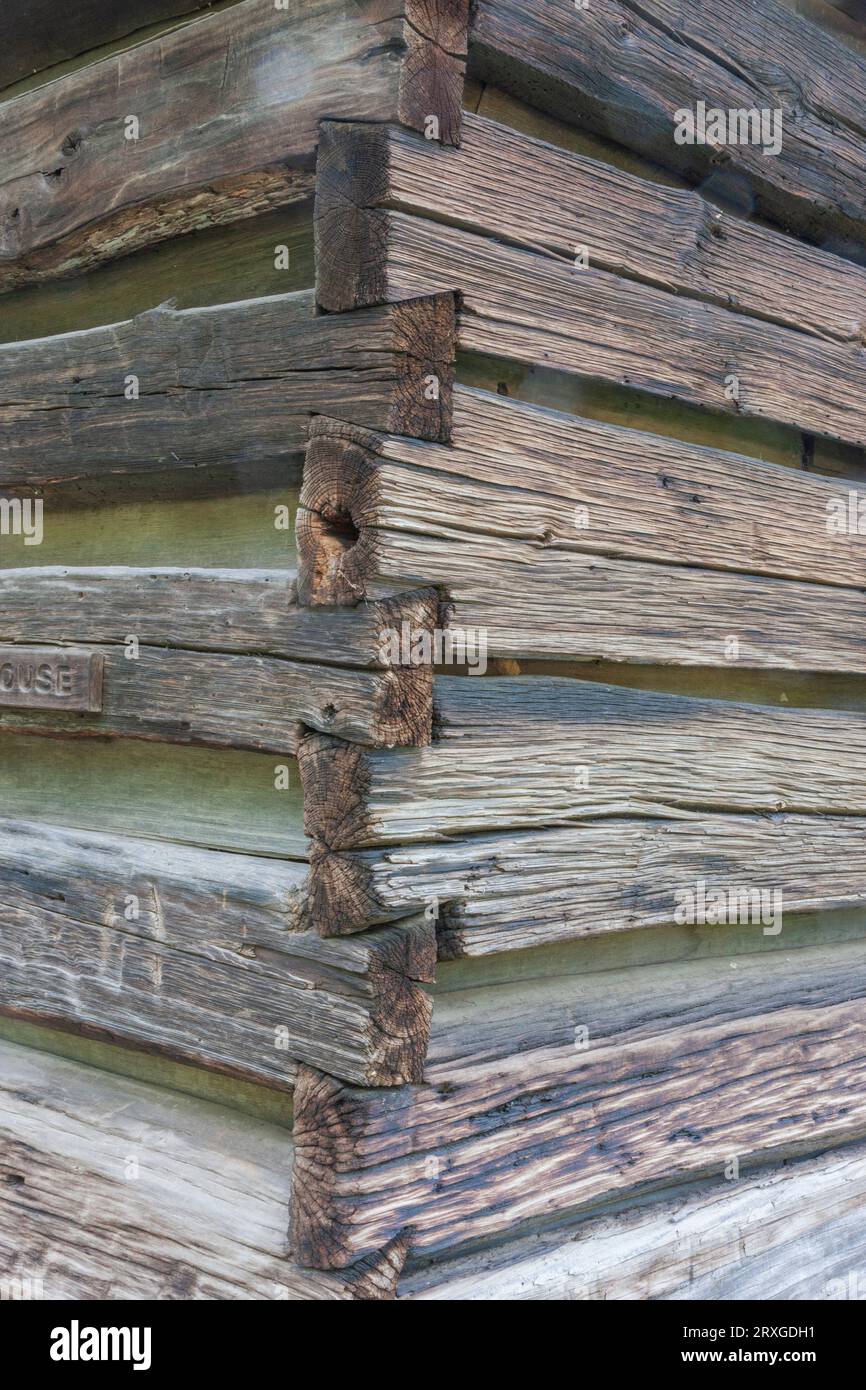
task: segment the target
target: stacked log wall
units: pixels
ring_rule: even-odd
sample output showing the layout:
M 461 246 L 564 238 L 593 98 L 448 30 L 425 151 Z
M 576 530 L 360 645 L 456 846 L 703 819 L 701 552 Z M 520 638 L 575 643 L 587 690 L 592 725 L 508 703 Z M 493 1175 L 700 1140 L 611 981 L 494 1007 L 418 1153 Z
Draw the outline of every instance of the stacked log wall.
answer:
M 0 828 L 2 1014 L 48 1047 L 50 1027 L 295 1100 L 294 1139 L 273 1151 L 280 1181 L 242 1270 L 221 1233 L 245 1209 L 229 1201 L 203 1254 L 157 1297 L 260 1296 L 263 1278 L 293 1297 L 393 1297 L 430 1297 L 548 1280 L 568 1296 L 679 1296 L 678 1251 L 648 1270 L 645 1252 L 680 1185 L 695 1241 L 717 1204 L 729 1233 L 754 1220 L 761 1261 L 732 1270 L 731 1237 L 706 1245 L 706 1278 L 782 1280 L 779 1235 L 749 1193 L 817 1193 L 811 1274 L 832 1274 L 831 1241 L 861 1239 L 852 1211 L 862 1168 L 864 966 L 862 536 L 828 531 L 829 512 L 862 503 L 863 287 L 856 103 L 866 75 L 862 54 L 770 0 L 735 34 L 738 68 L 773 105 L 779 78 L 764 67 L 767 33 L 781 52 L 791 140 L 778 161 L 735 147 L 729 173 L 752 181 L 760 220 L 717 208 L 706 153 L 672 145 L 672 111 L 703 84 L 736 106 L 746 88 L 694 15 L 674 17 L 690 46 L 673 41 L 666 5 L 478 2 L 410 0 L 400 8 L 322 0 L 290 15 L 258 0 L 197 15 L 153 7 L 160 38 L 91 30 L 119 48 L 10 94 L 0 145 L 0 491 L 44 506 L 44 544 L 0 540 L 0 661 L 36 660 L 46 646 L 83 654 L 103 672 L 101 705 L 74 713 L 0 706 L 6 814 Z M 697 884 L 781 892 L 786 920 L 692 932 L 678 924 L 679 895 Z M 46 1146 L 34 1079 L 10 1099 L 7 1133 L 24 1134 L 54 1178 L 74 1157 Z M 465 632 L 484 635 L 487 673 L 475 678 L 405 648 Z M 140 1256 L 146 1268 L 197 1239 L 176 1201 Z M 129 1296 L 103 1227 L 80 1287 Z M 170 1133 L 210 1134 L 207 1123 L 136 1091 Z M 118 1210 L 110 1173 L 95 1163 L 79 1181 L 88 1198 Z M 634 1283 L 603 1264 L 609 1234 L 633 1263 Z M 115 1137 L 96 1134 L 84 1099 L 76 1123 L 96 1155 Z M 26 1201 L 34 1252 L 51 1209 Z M 725 1186 L 732 1158 L 748 1177 L 740 1200 Z M 563 1256 L 564 1230 L 577 1232 L 585 1263 Z M 13 82 L 29 63 L 25 49 L 8 54 Z M 472 1245 L 501 1273 L 481 1279 Z M 613 1229 L 595 1214 L 621 1205 Z

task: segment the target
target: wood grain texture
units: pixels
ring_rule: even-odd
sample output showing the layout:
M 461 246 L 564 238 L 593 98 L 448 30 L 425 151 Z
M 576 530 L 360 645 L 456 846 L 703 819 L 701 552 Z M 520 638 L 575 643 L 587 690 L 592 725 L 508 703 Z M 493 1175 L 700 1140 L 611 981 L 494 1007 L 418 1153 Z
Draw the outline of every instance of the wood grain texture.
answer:
M 695 815 L 674 820 L 613 817 L 560 829 L 469 836 L 437 844 L 395 845 L 375 850 L 313 851 L 311 898 L 316 904 L 316 923 L 329 922 L 334 934 L 406 916 L 426 908 L 438 913 L 439 957 L 481 956 L 543 944 L 675 923 L 681 892 L 703 882 L 707 893 L 745 889 L 780 893 L 784 916 L 802 911 L 827 911 L 866 904 L 866 820 L 856 817 Z
M 425 1085 L 377 1093 L 348 1087 L 303 1068 L 296 1088 L 293 1243 L 302 1264 L 338 1269 L 401 1233 L 419 1256 L 519 1232 L 521 1226 L 590 1210 L 600 1204 L 701 1177 L 721 1177 L 732 1155 L 743 1165 L 817 1151 L 866 1135 L 866 1034 L 862 1020 L 866 965 L 863 942 L 794 953 L 769 973 L 763 960 L 745 957 L 684 966 L 610 973 L 584 981 L 461 992 L 437 1002 Z
M 0 347 L 0 481 L 7 485 L 34 484 L 98 475 L 287 460 L 304 447 L 309 415 L 322 411 L 394 431 L 445 440 L 450 433 L 450 397 L 454 355 L 453 298 L 445 295 L 360 315 L 314 318 L 313 292 L 300 292 L 202 309 L 176 310 L 167 304 L 120 324 Z M 433 372 L 440 384 L 438 399 L 426 399 L 424 379 Z
M 462 102 L 468 40 L 470 0 L 405 0 L 403 33 L 406 49 L 401 71 L 397 105 L 397 118 L 412 130 L 428 132 L 427 122 L 430 116 L 436 117 L 438 129 L 431 128 L 428 138 L 452 146 L 460 144 L 462 117 Z
M 84 737 L 120 736 L 185 743 L 200 743 L 295 754 L 303 726 L 319 727 L 349 739 L 369 740 L 389 746 L 399 742 L 429 741 L 432 724 L 432 668 L 403 667 L 371 671 L 261 657 L 141 645 L 137 657 L 116 646 L 91 647 L 86 650 L 103 658 L 103 704 L 98 714 L 68 714 L 58 708 L 25 710 L 0 707 L 0 729 Z M 23 644 L 16 648 L 24 659 L 31 648 Z
M 484 678 L 436 677 L 434 695 L 434 743 L 426 748 L 375 750 L 312 734 L 303 740 L 298 752 L 308 833 L 333 850 L 399 843 L 434 843 L 455 835 L 512 829 L 562 826 L 600 817 L 629 815 L 677 817 L 683 811 L 866 815 L 866 754 L 863 750 L 864 716 L 835 710 L 775 708 L 662 694 L 561 678 Z
M 398 1297 L 405 1300 L 496 1301 L 528 1300 L 819 1301 L 860 1297 L 866 1236 L 863 1206 L 866 1183 L 866 1149 L 852 1144 L 830 1154 L 771 1167 L 734 1182 L 717 1181 L 688 1189 L 676 1198 L 657 1201 L 633 1211 L 598 1217 L 554 1232 L 523 1237 L 462 1258 L 431 1263 L 402 1277 Z
M 307 866 L 17 821 L 0 821 L 0 1010 L 6 1014 L 107 1038 L 272 1086 L 291 1087 L 300 1060 L 362 1085 L 384 1086 L 422 1079 L 432 1005 L 418 982 L 430 981 L 435 960 L 435 928 L 422 917 L 340 943 L 324 943 L 310 919 L 306 891 Z
M 847 237 L 863 242 L 865 221 L 862 192 L 866 153 L 863 113 L 866 97 L 866 58 L 775 0 L 756 0 L 745 13 L 737 0 L 723 0 L 712 12 L 666 0 L 603 0 L 578 12 L 568 0 L 479 0 L 473 16 L 471 73 L 496 83 L 535 105 L 632 148 L 684 174 L 693 184 L 703 180 L 747 208 L 754 206 L 771 219 L 820 244 Z M 758 144 L 676 145 L 674 114 L 700 100 L 723 109 L 781 110 L 783 141 L 779 155 L 766 157 Z
M 133 633 L 146 645 L 279 656 L 301 661 L 385 669 L 392 662 L 382 634 L 408 623 L 411 628 L 431 629 L 437 623 L 438 595 L 434 589 L 419 589 L 364 603 L 352 609 L 314 610 L 296 603 L 294 571 L 239 569 L 45 567 L 0 571 L 0 642 L 27 642 L 121 644 Z
M 866 323 L 863 310 L 866 272 L 862 266 L 721 210 L 693 190 L 670 187 L 518 132 L 504 124 L 465 112 L 460 151 L 424 141 L 406 129 L 326 122 L 322 128 L 316 221 L 319 234 L 319 292 L 323 303 L 344 302 L 349 288 L 339 278 L 361 256 L 352 253 L 351 237 L 368 235 L 376 223 L 351 212 L 355 202 L 423 216 L 573 263 L 577 244 L 585 246 L 591 265 L 686 297 L 703 300 L 812 335 L 862 345 Z
M 60 7 L 49 0 L 7 0 L 0 21 L 0 88 L 8 86 L 54 65 L 87 53 L 91 50 L 133 34 L 144 27 L 207 8 L 213 0 L 137 0 L 133 6 L 118 6 L 115 0 L 75 0 Z
M 359 273 L 343 277 L 358 305 L 377 300 L 398 300 L 436 291 L 457 290 L 463 296 L 457 338 L 461 349 L 612 382 L 731 415 L 769 420 L 860 446 L 866 442 L 866 411 L 861 407 L 866 381 L 866 354 L 860 344 L 815 339 L 811 335 L 749 317 L 712 303 L 681 297 L 591 266 L 582 269 L 557 257 L 499 243 L 490 238 L 400 212 L 374 209 L 365 212 L 371 226 L 356 241 L 364 256 Z M 334 310 L 348 307 L 348 293 L 326 300 L 320 288 L 320 303 Z
M 395 119 L 405 43 L 402 14 L 378 0 L 315 0 L 299 8 L 278 10 L 271 0 L 248 0 L 79 70 L 9 102 L 3 107 L 0 147 L 0 286 L 7 288 L 87 268 L 186 230 L 184 203 L 194 194 L 191 226 L 201 225 L 209 201 L 221 219 L 252 214 L 248 174 L 262 175 L 279 202 L 308 194 L 320 118 Z M 126 138 L 128 116 L 139 119 L 138 139 Z
M 421 582 L 437 585 L 450 600 L 450 627 L 484 632 L 490 657 L 580 659 L 842 672 L 866 670 L 863 591 L 866 551 L 862 535 L 827 531 L 840 507 L 846 519 L 862 496 L 856 488 L 775 465 L 457 388 L 452 446 L 446 449 L 380 436 L 321 418 L 313 422 L 296 525 L 300 600 L 313 605 L 356 604 L 383 582 L 398 586 Z M 340 518 L 352 521 L 335 534 Z
M 0 1046 L 0 1168 L 5 1196 L 0 1207 L 0 1259 L 5 1277 L 42 1280 L 44 1298 L 56 1300 L 343 1300 L 392 1298 L 406 1250 L 398 1244 L 338 1276 L 315 1274 L 299 1269 L 286 1239 L 286 1215 L 291 1186 L 292 1140 L 286 1128 L 163 1089 L 4 1042 Z

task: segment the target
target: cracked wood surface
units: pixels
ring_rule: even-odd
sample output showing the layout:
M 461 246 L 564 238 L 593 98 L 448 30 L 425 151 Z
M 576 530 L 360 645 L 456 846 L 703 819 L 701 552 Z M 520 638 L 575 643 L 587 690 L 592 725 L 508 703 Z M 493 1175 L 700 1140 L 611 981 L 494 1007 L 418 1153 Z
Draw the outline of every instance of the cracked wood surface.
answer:
M 380 428 L 438 439 L 448 438 L 454 350 L 453 297 L 436 296 L 357 315 L 315 317 L 312 290 L 199 309 L 177 310 L 166 304 L 120 324 L 0 346 L 0 481 L 7 485 L 45 483 L 88 476 L 288 460 L 305 445 L 309 414 L 323 411 Z M 436 400 L 425 396 L 425 378 L 432 373 L 440 383 Z
M 577 245 L 585 245 L 591 265 L 682 296 L 706 301 L 819 337 L 862 345 L 866 334 L 863 306 L 866 278 L 863 266 L 717 208 L 695 189 L 670 187 L 522 133 L 505 124 L 466 112 L 459 150 L 433 144 L 400 127 L 326 122 L 322 127 L 316 225 L 319 256 L 319 293 L 324 305 L 340 307 L 374 298 L 375 285 L 366 279 L 377 269 L 358 249 L 375 251 L 376 222 L 364 217 L 359 208 L 386 208 L 430 218 L 563 260 L 572 266 Z
M 838 672 L 866 670 L 863 620 L 864 538 L 848 525 L 863 496 L 856 487 L 784 467 L 521 403 L 458 386 L 451 446 L 446 449 L 380 436 L 321 418 L 312 423 L 296 526 L 300 564 L 299 597 L 310 605 L 356 604 L 380 585 L 434 584 L 447 596 L 450 628 L 485 632 L 490 657 L 541 658 Z M 340 516 L 353 522 L 336 539 L 329 523 Z
M 570 1300 L 820 1300 L 850 1296 L 852 1267 L 861 1268 L 866 1252 L 866 1220 L 862 1214 L 866 1192 L 866 1147 L 855 1144 L 818 1158 L 789 1162 L 742 1177 L 735 1183 L 719 1179 L 631 1211 L 602 1216 L 547 1233 L 541 1232 L 485 1248 L 480 1253 L 431 1263 L 405 1274 L 399 1285 L 400 1299 L 465 1301 Z
M 321 116 L 381 119 L 395 116 L 404 43 L 401 16 L 379 0 L 313 0 L 300 9 L 278 10 L 270 0 L 246 0 L 241 4 L 201 18 L 170 33 L 80 69 L 3 105 L 0 145 L 0 287 L 7 288 L 85 269 L 184 231 L 184 204 L 191 194 L 207 190 L 215 220 L 251 215 L 262 208 L 308 196 L 317 138 L 316 125 Z M 126 139 L 127 117 L 138 118 L 138 139 Z M 250 174 L 256 190 L 250 207 Z
M 5 1279 L 42 1280 L 44 1297 L 53 1300 L 230 1299 L 348 1300 L 392 1298 L 406 1251 L 400 1242 L 337 1276 L 300 1270 L 288 1243 L 286 1229 L 291 1187 L 292 1142 L 289 1130 L 222 1106 L 4 1042 L 0 1044 L 0 1159 L 4 1196 L 0 1208 L 0 1261 Z
M 595 267 L 580 268 L 554 256 L 509 245 L 451 226 L 389 210 L 370 209 L 363 215 L 370 225 L 357 239 L 364 292 L 357 292 L 358 275 L 345 275 L 351 292 L 321 299 L 326 309 L 396 300 L 436 291 L 457 290 L 461 296 L 457 343 L 460 349 L 612 382 L 727 414 L 773 421 L 853 445 L 866 445 L 866 353 L 860 343 L 826 340 L 737 313 L 713 303 L 678 296 Z
M 430 981 L 435 960 L 435 930 L 423 916 L 343 942 L 325 943 L 313 928 L 308 909 L 305 865 L 4 819 L 0 824 L 0 1012 L 115 1041 L 283 1089 L 291 1087 L 300 1061 L 362 1085 L 385 1086 L 421 1080 L 432 1006 L 420 983 Z
M 437 999 L 425 1084 L 378 1093 L 347 1087 L 307 1068 L 301 1070 L 295 1096 L 293 1242 L 303 1264 L 338 1269 L 403 1234 L 414 1256 L 440 1254 L 468 1243 L 520 1233 L 520 1228 L 700 1177 L 719 1177 L 734 1153 L 744 1165 L 819 1151 L 866 1135 L 866 1034 L 862 1020 L 866 965 L 862 941 L 850 945 L 794 951 L 770 971 L 761 957 L 728 959 L 534 983 L 457 992 Z
M 864 716 L 837 710 L 780 708 L 636 690 L 557 677 L 468 678 L 436 676 L 434 692 L 434 741 L 429 747 L 374 750 L 311 733 L 300 744 L 298 758 L 304 787 L 306 831 L 331 851 L 401 843 L 435 843 L 457 835 L 572 825 L 609 816 L 666 816 L 692 811 L 866 815 L 866 753 L 863 748 Z
M 0 114 L 0 290 L 79 272 L 203 225 L 236 221 L 310 196 L 320 119 L 397 120 L 423 132 L 434 115 L 442 141 L 459 141 L 469 0 L 406 0 L 394 7 L 381 0 L 305 0 L 304 5 L 279 10 L 271 0 L 246 0 L 72 72 L 5 103 Z M 139 122 L 130 137 L 129 118 Z
M 304 725 L 319 728 L 351 740 L 368 740 L 384 746 L 429 741 L 432 722 L 432 673 L 430 667 L 395 667 L 377 672 L 266 657 L 140 645 L 136 657 L 117 646 L 89 646 L 86 651 L 103 657 L 102 708 L 97 714 L 68 713 L 56 699 L 50 708 L 4 707 L 0 691 L 0 728 L 9 731 L 88 737 L 118 736 L 183 743 L 200 743 L 295 754 Z M 32 649 L 23 644 L 14 648 L 24 660 Z
M 434 589 L 418 589 L 365 603 L 353 609 L 314 610 L 297 604 L 295 572 L 263 569 L 90 567 L 50 567 L 0 570 L 0 643 L 125 643 L 132 632 L 144 645 L 269 655 L 319 663 L 387 669 L 392 663 L 383 635 L 408 623 L 410 628 L 433 629 L 438 619 L 438 597 Z
M 383 846 L 377 850 L 314 851 L 311 893 L 318 923 L 335 935 L 406 916 L 431 906 L 438 911 L 439 958 L 482 956 L 544 944 L 673 924 L 682 910 L 680 890 L 703 883 L 706 894 L 741 890 L 781 894 L 785 913 L 824 912 L 866 905 L 866 818 L 782 815 L 748 816 L 694 814 L 674 820 L 611 817 L 558 829 L 467 836 L 442 843 Z

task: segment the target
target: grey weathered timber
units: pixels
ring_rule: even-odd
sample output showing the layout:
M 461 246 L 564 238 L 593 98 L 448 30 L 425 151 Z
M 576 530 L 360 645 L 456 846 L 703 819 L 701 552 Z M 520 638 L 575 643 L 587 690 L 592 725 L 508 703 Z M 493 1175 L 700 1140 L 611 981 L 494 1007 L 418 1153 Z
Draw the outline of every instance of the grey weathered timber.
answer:
M 321 417 L 312 422 L 301 502 L 309 511 L 317 509 L 319 489 L 334 512 L 340 502 L 339 445 L 357 445 L 375 456 L 366 463 L 373 476 L 361 479 L 364 457 L 352 453 L 352 467 L 346 469 L 345 500 L 355 531 L 371 525 L 385 532 L 424 531 L 447 542 L 457 530 L 502 541 L 529 541 L 555 549 L 767 575 L 846 586 L 860 585 L 866 577 L 866 537 L 848 524 L 866 502 L 863 487 L 737 454 L 503 398 L 460 385 L 455 389 L 453 430 L 450 449 L 380 435 Z M 360 562 L 369 553 L 370 570 L 389 538 L 362 537 L 355 567 L 344 561 L 347 592 L 366 578 Z M 409 492 L 423 494 L 416 504 Z M 332 439 L 338 454 L 329 456 Z
M 25 822 L 0 820 L 0 1012 L 79 1032 L 94 1034 L 270 1085 L 291 1087 L 298 1062 L 310 1063 L 361 1085 L 390 1085 L 422 1079 L 431 1005 L 419 982 L 431 980 L 435 959 L 435 928 L 424 916 L 336 944 L 323 941 L 310 920 L 306 892 L 307 866 Z
M 135 31 L 154 24 L 189 15 L 194 11 L 208 8 L 213 0 L 135 0 L 134 5 L 118 5 L 116 0 L 70 0 L 60 6 L 53 0 L 6 0 L 0 19 L 0 87 L 4 87 L 103 45 L 130 36 L 130 43 L 135 42 Z
M 684 811 L 866 815 L 866 717 L 837 710 L 780 708 L 678 696 L 555 677 L 436 677 L 434 692 L 435 739 L 430 747 L 377 750 L 310 733 L 298 748 L 308 832 L 330 851 L 404 842 L 429 843 L 474 832 L 561 826 L 614 815 L 675 816 Z
M 292 571 L 113 567 L 0 569 L 0 642 L 28 642 L 124 644 L 132 633 L 145 645 L 280 656 L 295 660 L 385 669 L 392 663 L 386 635 L 408 623 L 411 629 L 431 630 L 438 620 L 438 596 L 434 589 L 416 589 L 348 608 L 314 609 L 297 604 L 295 575 Z
M 141 645 L 137 648 L 113 646 L 90 647 L 90 653 L 103 661 L 102 706 L 98 713 L 67 713 L 55 703 L 43 709 L 6 708 L 0 697 L 0 729 L 97 737 L 107 735 L 227 746 L 295 754 L 303 725 L 381 745 L 429 741 L 432 718 L 432 675 L 430 667 L 401 667 L 370 671 L 256 656 Z M 27 659 L 31 649 L 23 644 L 16 648 L 21 662 Z
M 866 225 L 862 192 L 866 168 L 866 134 L 862 113 L 866 104 L 866 58 L 777 0 L 753 0 L 746 8 L 736 0 L 722 0 L 712 8 L 664 0 L 600 0 L 579 11 L 570 0 L 479 0 L 473 15 L 470 71 L 474 76 L 494 82 L 537 106 L 639 151 L 749 209 L 755 204 L 768 217 L 821 244 L 851 237 L 862 242 Z M 778 154 L 766 155 L 761 144 L 741 142 L 713 146 L 675 143 L 675 113 L 694 108 L 701 98 L 709 108 L 780 111 L 783 138 Z
M 466 112 L 460 150 L 433 144 L 400 127 L 346 123 L 323 123 L 320 143 L 316 227 L 319 296 L 329 308 L 370 300 L 376 286 L 367 279 L 378 267 L 364 253 L 376 246 L 363 244 L 379 224 L 348 204 L 414 213 L 574 263 L 577 247 L 584 246 L 590 265 L 690 298 L 704 300 L 819 337 L 862 345 L 866 332 L 863 305 L 866 288 L 864 267 L 761 225 L 724 212 L 695 191 L 660 184 L 513 130 L 509 126 Z
M 454 289 L 463 296 L 457 338 L 461 349 L 608 381 L 728 414 L 773 421 L 859 446 L 866 444 L 866 354 L 860 344 L 819 339 L 787 327 L 747 317 L 717 304 L 677 296 L 590 265 L 583 268 L 556 256 L 512 246 L 451 226 L 397 212 L 375 209 L 365 212 L 370 227 L 355 240 L 364 277 L 346 272 L 347 293 L 322 304 L 333 309 Z
M 859 1298 L 866 1247 L 866 1147 L 856 1143 L 820 1157 L 773 1166 L 733 1182 L 723 1179 L 697 1185 L 676 1197 L 505 1242 L 459 1258 L 434 1262 L 404 1275 L 399 1286 L 400 1299 L 465 1301 L 562 1300 L 791 1301 Z
M 764 891 L 768 930 L 775 933 L 776 923 L 770 908 L 778 892 L 785 917 L 796 912 L 832 910 L 866 905 L 866 819 L 857 816 L 711 815 L 696 813 L 676 819 L 605 818 L 559 829 L 468 836 L 441 843 L 396 845 L 332 853 L 315 876 L 316 922 L 335 934 L 406 916 L 429 907 L 438 911 L 439 957 L 482 956 L 549 943 L 670 924 L 682 919 L 682 889 L 712 895 L 747 892 L 743 911 L 756 902 L 755 891 Z
M 305 443 L 309 414 L 323 412 L 373 426 L 436 439 L 448 438 L 454 350 L 453 297 L 437 296 L 358 315 L 314 317 L 313 292 L 297 292 L 201 309 L 176 310 L 167 304 L 120 324 L 0 347 L 0 485 L 37 484 L 89 476 L 290 459 Z M 436 399 L 425 393 L 425 378 L 433 374 L 440 385 Z
M 356 604 L 383 582 L 398 587 L 422 582 L 439 586 L 450 602 L 450 627 L 483 631 L 490 656 L 652 662 L 707 666 L 863 672 L 866 668 L 863 581 L 866 576 L 866 539 L 848 526 L 864 497 L 857 487 L 745 457 L 535 407 L 458 386 L 451 448 L 380 436 L 323 418 L 313 421 L 297 520 L 300 601 L 315 605 Z M 351 519 L 335 536 L 335 522 Z
M 300 1270 L 286 1239 L 286 1219 L 291 1187 L 292 1141 L 288 1129 L 231 1109 L 3 1041 L 0 1050 L 0 1176 L 6 1196 L 0 1207 L 0 1261 L 10 1289 L 24 1288 L 23 1297 L 71 1300 L 347 1300 L 392 1298 L 406 1250 L 398 1242 L 376 1258 L 335 1276 Z
M 866 1136 L 866 1026 L 866 946 L 861 942 L 792 952 L 768 971 L 762 957 L 728 959 L 523 984 L 517 989 L 489 987 L 437 998 L 425 1084 L 378 1093 L 347 1087 L 304 1067 L 295 1092 L 293 1242 L 301 1263 L 324 1268 L 340 1268 L 403 1234 L 417 1255 L 436 1254 L 475 1241 L 520 1233 L 520 1226 L 584 1212 L 601 1203 L 703 1177 L 720 1178 L 734 1153 L 742 1166 L 818 1151 Z
M 408 0 L 394 7 L 381 0 L 316 0 L 279 10 L 271 0 L 247 0 L 72 73 L 6 103 L 0 110 L 0 289 L 79 271 L 196 227 L 251 215 L 309 194 L 320 119 L 400 120 L 424 132 L 429 114 L 440 121 L 439 139 L 458 139 L 468 0 Z

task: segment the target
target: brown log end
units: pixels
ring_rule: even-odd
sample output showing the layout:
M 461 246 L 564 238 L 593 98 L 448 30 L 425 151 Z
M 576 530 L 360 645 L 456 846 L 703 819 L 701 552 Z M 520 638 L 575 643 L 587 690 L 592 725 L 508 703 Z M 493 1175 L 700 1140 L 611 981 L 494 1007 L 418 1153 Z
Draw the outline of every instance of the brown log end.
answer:
M 343 1271 L 343 1280 L 350 1298 L 359 1301 L 390 1301 L 395 1299 L 399 1280 L 408 1252 L 408 1243 L 404 1238 L 398 1237 L 391 1241 L 380 1251 L 365 1257 Z
M 363 1148 L 384 1103 L 389 1112 L 411 1099 L 411 1088 L 396 1088 L 387 1091 L 355 1089 L 304 1065 L 299 1070 L 294 1096 L 293 1161 L 290 1237 L 293 1258 L 302 1266 L 326 1269 L 345 1269 L 363 1259 L 378 1256 L 394 1240 L 406 1236 L 397 1220 L 377 1219 L 375 1229 L 365 1229 L 358 1211 L 359 1225 L 353 1221 L 361 1201 L 355 1190 L 357 1172 L 363 1165 Z
M 391 649 L 394 644 L 392 638 L 399 636 L 401 640 L 404 632 L 408 633 L 410 643 L 417 634 L 431 631 L 442 624 L 440 617 L 442 607 L 438 591 L 431 587 L 413 590 L 380 599 L 371 604 L 369 610 L 376 639 L 376 663 L 386 667 L 402 664 L 401 652 L 392 653 Z
M 360 931 L 387 918 L 390 914 L 375 892 L 370 871 L 365 861 L 350 853 L 337 853 L 317 840 L 311 848 L 308 887 L 309 914 L 315 928 L 325 937 L 345 935 Z
M 460 144 L 463 90 L 465 79 L 470 0 L 407 0 L 404 31 L 407 47 L 402 69 L 398 99 L 398 119 L 404 124 L 444 144 L 456 146 Z
M 380 678 L 374 719 L 377 747 L 426 746 L 432 741 L 433 717 L 433 674 L 430 665 L 388 669 Z
M 387 300 L 387 259 L 388 229 L 387 215 L 377 207 L 388 198 L 388 134 L 385 126 L 324 121 L 320 124 L 314 221 L 317 301 L 324 310 L 336 312 L 383 303 Z
M 297 755 L 304 796 L 305 832 L 328 847 L 341 848 L 363 839 L 368 824 L 369 752 L 364 747 L 325 735 L 307 733 L 300 741 Z
M 374 949 L 375 962 L 371 967 L 371 980 L 376 1005 L 370 1018 L 375 1032 L 366 1081 L 371 1087 L 423 1082 L 432 1016 L 432 999 L 422 986 L 433 982 L 436 963 L 436 941 L 435 924 L 420 916 L 373 933 L 363 939 Z
M 401 302 L 393 308 L 395 346 L 398 352 L 399 371 L 388 427 L 392 433 L 444 443 L 451 441 L 457 328 L 455 295 L 443 293 Z
M 342 604 L 355 605 L 366 597 L 366 583 L 376 572 L 375 546 L 372 529 L 377 516 L 379 462 L 373 453 L 350 440 L 324 435 L 313 435 L 308 446 L 296 530 L 299 564 L 297 595 L 299 603 L 310 606 Z

